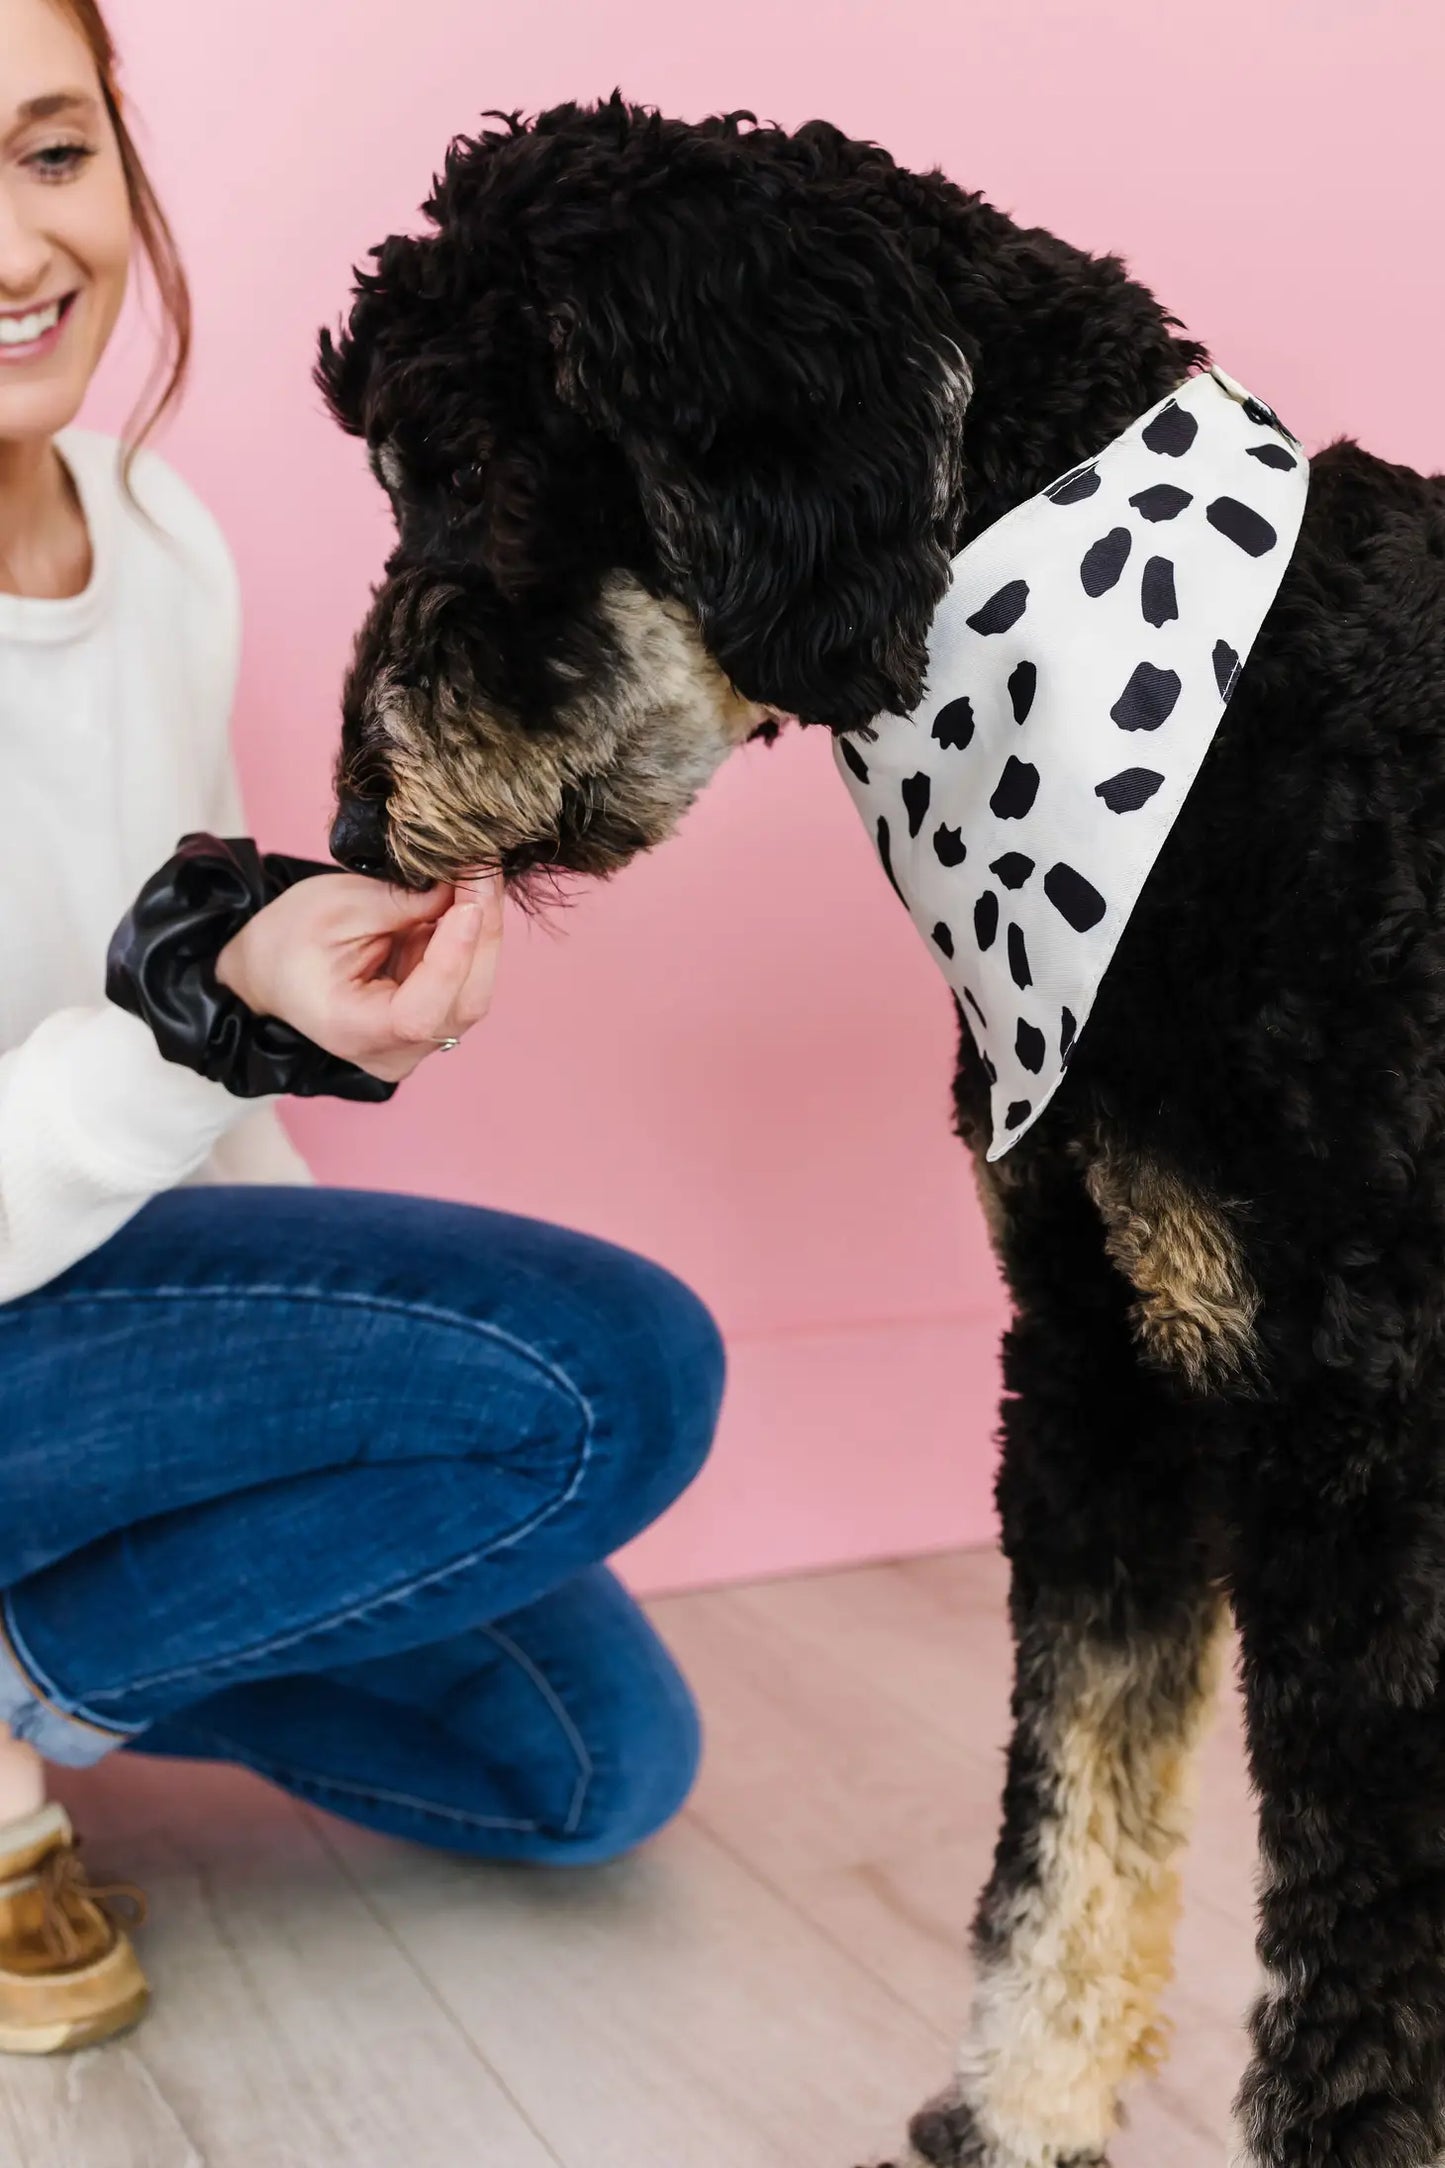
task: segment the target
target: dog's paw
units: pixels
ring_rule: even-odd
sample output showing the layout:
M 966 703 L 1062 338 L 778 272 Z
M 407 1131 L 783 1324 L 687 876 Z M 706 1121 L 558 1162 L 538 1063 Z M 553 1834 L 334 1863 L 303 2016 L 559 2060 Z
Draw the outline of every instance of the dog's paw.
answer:
M 1107 2168 L 1105 2156 L 1097 2152 L 1059 2154 L 1041 2146 L 1001 2144 L 982 2132 L 971 2106 L 956 2092 L 948 2092 L 928 2104 L 913 2119 L 908 2130 L 912 2148 L 904 2158 L 882 2164 L 880 2168 Z
M 913 2119 L 909 2127 L 910 2144 L 906 2153 L 877 2164 L 875 2168 L 997 2168 L 1006 2166 L 984 2143 L 970 2109 L 956 2092 L 949 2092 L 928 2103 Z
M 917 2159 L 931 2168 L 1012 2168 L 983 2137 L 969 2104 L 953 2091 L 928 2103 L 911 2121 L 908 2132 Z

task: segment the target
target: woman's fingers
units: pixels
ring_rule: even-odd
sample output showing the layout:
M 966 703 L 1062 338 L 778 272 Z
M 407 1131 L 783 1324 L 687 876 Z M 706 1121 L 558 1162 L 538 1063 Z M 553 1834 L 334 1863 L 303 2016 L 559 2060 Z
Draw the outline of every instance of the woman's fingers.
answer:
M 380 900 L 372 899 L 377 915 L 376 924 L 403 933 L 439 921 L 455 900 L 456 892 L 448 883 L 438 883 L 420 892 L 370 880 L 367 885 L 374 891 L 380 889 Z M 359 900 L 359 909 L 366 912 L 367 898 Z
M 434 926 L 429 924 L 406 931 L 391 944 L 383 975 L 400 985 L 408 979 L 424 955 L 434 932 Z
M 383 936 L 398 940 L 439 921 L 452 904 L 455 892 L 450 885 L 440 883 L 416 892 L 369 877 L 339 874 L 327 877 L 338 937 L 360 939 Z
M 485 1014 L 491 999 L 502 933 L 503 891 L 500 876 L 457 889 L 441 886 L 418 893 L 343 874 L 324 883 L 326 937 L 333 960 L 326 1002 L 325 1045 L 391 1082 L 407 1076 L 434 1046 L 458 1037 Z
M 492 1003 L 500 960 L 504 918 L 504 890 L 501 876 L 458 890 L 458 902 L 464 907 L 473 906 L 481 911 L 481 925 L 469 972 L 457 1001 L 456 1018 L 459 1028 L 464 1031 L 485 1017 Z
M 476 894 L 454 904 L 437 924 L 425 952 L 390 1001 L 390 1028 L 397 1038 L 419 1045 L 457 1036 L 485 1012 L 496 967 L 501 927 L 501 895 Z
M 501 873 L 492 873 L 458 883 L 454 891 L 454 901 L 459 904 L 477 904 L 483 909 L 487 930 L 499 937 L 502 929 L 504 893 L 504 882 Z
M 503 916 L 503 888 L 500 877 L 456 888 L 456 904 L 478 903 L 484 915 L 472 972 L 458 1004 L 464 1025 L 477 1021 L 485 1014 L 495 976 L 494 952 L 501 939 Z M 410 978 L 430 944 L 435 928 L 430 922 L 405 931 L 391 945 L 385 975 L 399 984 Z

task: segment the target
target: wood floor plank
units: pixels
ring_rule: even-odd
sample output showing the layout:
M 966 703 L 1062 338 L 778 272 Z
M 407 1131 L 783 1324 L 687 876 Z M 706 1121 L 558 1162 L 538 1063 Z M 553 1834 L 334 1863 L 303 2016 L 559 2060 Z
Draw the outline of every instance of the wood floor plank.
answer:
M 931 1591 L 945 1606 L 971 1614 L 983 1612 L 1002 1616 L 1009 1594 L 1009 1567 L 1000 1548 L 991 1545 L 963 1551 L 941 1551 L 896 1562 L 896 1570 L 914 1585 Z
M 68 2168 L 71 2162 L 89 2168 L 212 2168 L 212 2161 L 198 2150 L 131 2042 L 120 2042 L 110 2048 L 55 2062 L 9 2062 L 0 2075 L 8 2139 L 3 2156 L 8 2168 Z
M 995 1739 L 972 1741 L 942 1723 L 929 1726 L 870 1680 L 847 1645 L 815 1646 L 781 1637 L 774 1623 L 736 1595 L 719 1591 L 662 1611 L 658 1622 L 700 1697 L 707 1728 L 708 1752 L 697 1800 L 705 1820 L 749 1826 L 756 1859 L 777 1876 L 858 1862 L 948 1840 L 975 1826 L 981 1810 L 996 1803 L 1001 1775 Z
M 387 1929 L 373 1916 L 301 1810 L 279 1793 L 239 1774 L 122 1758 L 65 1787 L 78 1823 L 98 1833 L 95 1849 L 147 1886 L 153 1907 L 142 1948 L 158 1994 L 154 2013 L 126 2046 L 55 2063 L 5 2067 L 4 2093 L 27 2120 L 23 2168 L 101 2168 L 139 2168 L 393 2168 L 452 2168 L 475 2159 L 518 2168 L 559 2168 L 555 2157 L 511 2102 L 474 2043 L 456 2027 Z
M 1011 1682 L 1011 1644 L 1005 1612 L 986 1583 L 981 1590 L 966 1569 L 956 1577 L 956 1597 L 967 1591 L 975 1601 L 941 1606 L 933 1591 L 914 1582 L 898 1565 L 886 1565 L 737 1589 L 728 1595 L 740 1612 L 757 1623 L 774 1644 L 785 1675 L 798 1677 L 806 1650 L 810 1665 L 843 1665 L 851 1678 L 897 1704 L 917 1733 L 946 1736 L 968 1752 L 996 1787 L 1001 1781 Z
M 687 1817 L 640 1859 L 586 1875 L 517 1877 L 402 1852 L 335 1825 L 331 1838 L 385 1918 L 569 2168 L 848 2168 L 897 2145 L 900 2109 L 934 2085 L 947 2061 L 941 2036 L 752 1877 Z

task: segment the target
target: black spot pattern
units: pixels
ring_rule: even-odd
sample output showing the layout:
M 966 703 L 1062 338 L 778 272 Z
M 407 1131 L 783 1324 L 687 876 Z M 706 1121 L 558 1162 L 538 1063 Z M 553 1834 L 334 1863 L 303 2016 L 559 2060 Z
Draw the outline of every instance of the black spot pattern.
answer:
M 1245 416 L 1257 426 L 1270 427 L 1293 439 L 1294 433 L 1288 430 L 1280 420 L 1275 411 L 1263 402 L 1251 396 L 1242 401 L 1242 410 Z
M 1141 605 L 1144 619 L 1156 628 L 1179 617 L 1173 563 L 1167 557 L 1153 556 L 1146 562 L 1141 583 Z
M 1189 450 L 1198 432 L 1197 419 L 1172 400 L 1159 411 L 1142 433 L 1142 442 L 1150 451 L 1166 456 L 1179 457 Z
M 932 788 L 931 779 L 927 773 L 920 772 L 902 782 L 901 794 L 908 818 L 909 835 L 911 839 L 916 839 L 920 832 L 931 800 Z
M 1240 659 L 1228 643 L 1221 639 L 1215 643 L 1212 653 L 1213 666 L 1218 690 L 1225 702 L 1231 697 L 1241 669 Z
M 1019 579 L 1006 584 L 965 621 L 969 627 L 983 635 L 993 635 L 1008 631 L 1022 616 L 1027 604 L 1029 589 L 1026 581 Z
M 1096 786 L 1095 795 L 1102 799 L 1108 808 L 1117 814 L 1139 810 L 1154 796 L 1165 779 L 1160 773 L 1144 767 L 1126 769 Z
M 1047 1044 L 1043 1032 L 1023 1019 L 1018 1022 L 1015 1050 L 1020 1063 L 1033 1074 L 1040 1074 L 1047 1051 Z
M 1055 865 L 1045 876 L 1044 887 L 1049 900 L 1073 929 L 1081 933 L 1091 930 L 1104 916 L 1107 908 L 1105 900 L 1087 879 L 1063 862 Z
M 1084 500 L 1093 495 L 1100 486 L 1100 478 L 1095 468 L 1091 465 L 1072 471 L 1049 486 L 1044 494 L 1057 505 L 1067 506 Z
M 1182 687 L 1178 674 L 1171 670 L 1163 670 L 1145 661 L 1137 665 L 1119 698 L 1109 712 L 1120 729 L 1152 731 L 1160 727 L 1175 707 Z
M 886 718 L 843 745 L 838 761 L 875 831 L 887 878 L 901 896 L 900 872 L 920 888 L 914 911 L 953 987 L 993 1093 L 998 1150 L 1036 1117 L 1074 1056 L 1102 971 L 1220 712 L 1235 691 L 1265 592 L 1272 593 L 1296 523 L 1308 459 L 1263 405 L 1195 383 L 1181 388 L 1120 442 L 1053 481 L 1032 507 L 1038 521 L 1010 547 L 978 554 L 952 594 L 949 639 L 958 640 L 960 616 L 980 643 L 936 646 L 929 655 L 938 706 L 896 723 Z M 1109 733 L 1146 733 L 1151 765 L 1114 765 L 1129 754 Z M 998 1024 L 991 1030 L 976 994 L 962 983 L 970 955 Z M 906 815 L 909 839 L 929 845 L 895 871 L 892 859 Z M 972 854 L 976 865 L 966 890 L 953 874 Z M 1074 527 L 1057 524 L 1044 502 L 1074 516 Z M 1105 824 L 1089 795 L 1115 818 Z
M 849 769 L 862 784 L 867 785 L 869 781 L 869 771 L 867 765 L 850 740 L 844 735 L 839 741 L 842 756 Z
M 1252 557 L 1262 556 L 1274 547 L 1278 539 L 1276 530 L 1264 517 L 1237 499 L 1222 495 L 1207 506 L 1206 517 L 1212 526 Z
M 1031 764 L 1010 756 L 990 802 L 991 811 L 1000 819 L 1023 819 L 1032 808 L 1039 787 L 1039 771 Z
M 883 869 L 895 893 L 906 906 L 907 902 L 900 887 L 892 865 L 890 829 L 886 817 L 880 816 L 877 822 L 876 835 L 876 845 Z
M 1248 447 L 1248 454 L 1269 468 L 1281 471 L 1292 471 L 1298 463 L 1295 457 L 1281 444 L 1270 442 L 1266 444 Z
M 974 736 L 975 724 L 971 701 L 966 697 L 961 696 L 948 702 L 939 711 L 933 723 L 931 735 L 942 748 L 961 750 L 967 748 Z
M 1155 522 L 1173 519 L 1192 502 L 1192 493 L 1172 484 L 1162 483 L 1148 487 L 1132 496 L 1128 502 L 1148 521 Z
M 1085 554 L 1080 566 L 1080 577 L 1085 593 L 1095 599 L 1116 586 L 1132 548 L 1132 538 L 1127 527 L 1116 527 L 1093 544 Z

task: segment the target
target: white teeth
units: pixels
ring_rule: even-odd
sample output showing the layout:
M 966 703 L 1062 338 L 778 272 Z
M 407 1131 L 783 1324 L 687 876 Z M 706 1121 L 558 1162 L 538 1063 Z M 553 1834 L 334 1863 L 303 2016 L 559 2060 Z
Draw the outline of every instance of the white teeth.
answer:
M 44 309 L 22 317 L 0 317 L 0 348 L 22 346 L 35 343 L 54 329 L 60 320 L 61 304 L 57 302 Z

